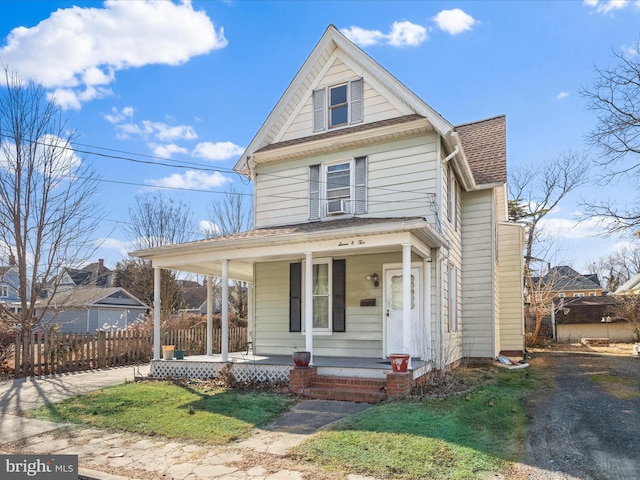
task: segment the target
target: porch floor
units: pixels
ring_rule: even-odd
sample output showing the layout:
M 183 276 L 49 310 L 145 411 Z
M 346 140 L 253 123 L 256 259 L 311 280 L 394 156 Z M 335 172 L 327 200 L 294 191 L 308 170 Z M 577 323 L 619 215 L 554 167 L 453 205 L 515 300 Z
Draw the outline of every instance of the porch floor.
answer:
M 378 358 L 313 356 L 313 365 L 317 367 L 319 375 L 386 379 L 386 374 L 392 371 L 389 359 Z M 233 370 L 236 377 L 240 376 L 239 380 L 246 375 L 256 376 L 256 372 L 261 372 L 258 376 L 260 380 L 289 380 L 289 372 L 293 367 L 293 361 L 291 355 L 255 355 L 251 353 L 239 352 L 229 353 L 229 362 L 233 364 Z M 221 354 L 209 355 L 195 355 L 187 356 L 182 360 L 151 360 L 150 376 L 161 377 L 171 376 L 180 377 L 207 378 L 213 376 L 223 364 Z M 410 370 L 413 374 L 413 378 L 417 379 L 430 371 L 433 362 L 412 358 Z

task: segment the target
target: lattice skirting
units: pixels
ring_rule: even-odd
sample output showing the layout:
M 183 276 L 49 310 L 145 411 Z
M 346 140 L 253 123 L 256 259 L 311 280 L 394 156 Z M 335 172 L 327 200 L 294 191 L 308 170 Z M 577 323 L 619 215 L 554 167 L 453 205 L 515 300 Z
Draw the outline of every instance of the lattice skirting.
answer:
M 203 362 L 199 362 L 179 360 L 152 360 L 150 366 L 150 371 L 149 376 L 156 378 L 165 378 L 170 376 L 176 378 L 196 378 L 201 379 L 212 378 L 216 376 L 219 369 L 226 365 L 225 363 Z M 289 370 L 293 367 L 285 365 L 269 365 L 243 364 L 231 363 L 232 367 L 232 372 L 237 381 L 245 382 L 248 381 L 256 381 L 261 382 L 268 381 L 272 382 L 279 381 L 289 381 Z

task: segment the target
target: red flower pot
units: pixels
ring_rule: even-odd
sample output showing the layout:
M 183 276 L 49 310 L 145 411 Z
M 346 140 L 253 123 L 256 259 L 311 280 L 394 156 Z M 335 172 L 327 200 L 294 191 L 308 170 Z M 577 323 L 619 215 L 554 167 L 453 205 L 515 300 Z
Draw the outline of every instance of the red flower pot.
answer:
M 391 354 L 390 357 L 392 369 L 393 372 L 406 372 L 408 368 L 408 364 L 410 356 L 409 354 Z
M 309 366 L 310 361 L 311 357 L 311 353 L 307 351 L 297 351 L 293 353 L 293 359 L 295 367 L 301 368 L 305 368 Z

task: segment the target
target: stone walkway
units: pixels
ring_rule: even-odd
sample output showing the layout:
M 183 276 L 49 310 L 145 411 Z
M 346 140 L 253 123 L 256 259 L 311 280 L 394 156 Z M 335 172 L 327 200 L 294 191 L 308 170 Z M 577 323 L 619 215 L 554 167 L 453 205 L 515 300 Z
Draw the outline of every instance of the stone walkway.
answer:
M 238 479 L 263 480 L 327 479 L 374 480 L 369 477 L 321 472 L 310 466 L 297 464 L 285 457 L 286 451 L 302 442 L 310 435 L 343 417 L 370 408 L 367 404 L 313 400 L 302 401 L 275 423 L 264 430 L 256 429 L 255 434 L 242 442 L 220 447 L 214 447 L 169 441 L 147 436 L 63 425 L 29 419 L 18 415 L 21 411 L 101 388 L 133 380 L 134 372 L 130 366 L 115 369 L 12 381 L 0 383 L 0 430 L 2 434 L 0 453 L 43 454 L 66 454 L 79 455 L 80 479 L 113 480 L 131 479 L 148 480 L 166 479 L 177 480 Z M 147 366 L 139 369 L 139 374 L 144 375 L 149 371 Z

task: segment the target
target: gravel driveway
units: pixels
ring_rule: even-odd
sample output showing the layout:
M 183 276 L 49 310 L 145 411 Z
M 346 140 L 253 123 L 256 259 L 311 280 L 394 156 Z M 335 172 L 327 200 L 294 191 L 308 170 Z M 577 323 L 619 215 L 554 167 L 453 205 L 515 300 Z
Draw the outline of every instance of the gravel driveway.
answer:
M 549 363 L 555 373 L 554 389 L 538 396 L 532 409 L 532 423 L 527 441 L 525 461 L 508 477 L 532 480 L 613 480 L 640 479 L 640 359 L 635 357 L 568 352 L 536 353 L 533 361 Z

